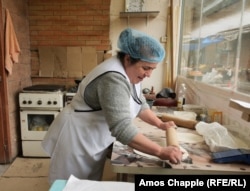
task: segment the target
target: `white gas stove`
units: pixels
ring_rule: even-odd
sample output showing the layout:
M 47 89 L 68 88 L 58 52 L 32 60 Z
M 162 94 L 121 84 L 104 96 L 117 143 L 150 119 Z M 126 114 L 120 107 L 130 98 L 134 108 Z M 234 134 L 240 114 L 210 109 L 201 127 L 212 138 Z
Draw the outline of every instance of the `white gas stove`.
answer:
M 63 108 L 64 106 L 64 94 L 65 87 L 57 85 L 35 85 L 28 87 L 24 88 L 22 92 L 19 93 L 19 100 L 21 132 L 22 146 L 23 156 L 44 157 L 49 157 L 44 151 L 41 146 L 41 142 L 48 130 L 50 125 Z

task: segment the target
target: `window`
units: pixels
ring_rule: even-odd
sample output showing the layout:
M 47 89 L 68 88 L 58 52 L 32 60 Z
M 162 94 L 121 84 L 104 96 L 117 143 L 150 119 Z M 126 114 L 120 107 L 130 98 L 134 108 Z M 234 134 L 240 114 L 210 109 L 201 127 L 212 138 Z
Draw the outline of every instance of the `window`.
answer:
M 182 0 L 181 29 L 180 52 L 179 57 L 178 74 L 189 78 L 221 88 L 228 89 L 249 95 L 250 91 L 250 9 L 250 1 L 244 0 Z

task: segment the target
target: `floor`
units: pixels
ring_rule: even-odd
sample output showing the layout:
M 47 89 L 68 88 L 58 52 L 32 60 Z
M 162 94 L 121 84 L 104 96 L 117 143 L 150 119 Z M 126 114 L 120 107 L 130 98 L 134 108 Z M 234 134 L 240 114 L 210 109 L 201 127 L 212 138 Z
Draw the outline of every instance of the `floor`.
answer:
M 49 158 L 29 158 L 17 157 L 12 164 L 4 165 L 0 165 L 0 191 L 35 191 L 33 190 L 40 191 L 48 191 L 50 187 L 48 180 Z M 107 160 L 105 166 L 103 180 L 108 181 L 116 181 L 116 174 L 112 172 L 110 164 L 110 160 Z
M 3 173 L 9 168 L 10 164 L 5 164 L 7 165 L 0 165 L 0 175 L 1 177 Z

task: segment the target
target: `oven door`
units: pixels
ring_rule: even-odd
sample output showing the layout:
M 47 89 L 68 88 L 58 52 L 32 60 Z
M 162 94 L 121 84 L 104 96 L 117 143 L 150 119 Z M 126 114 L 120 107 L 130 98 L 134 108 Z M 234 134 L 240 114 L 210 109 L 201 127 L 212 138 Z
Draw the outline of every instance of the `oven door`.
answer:
M 20 112 L 21 132 L 21 136 L 22 140 L 43 140 L 44 137 L 50 125 L 58 114 L 59 114 L 59 111 L 50 111 L 38 110 L 21 110 Z

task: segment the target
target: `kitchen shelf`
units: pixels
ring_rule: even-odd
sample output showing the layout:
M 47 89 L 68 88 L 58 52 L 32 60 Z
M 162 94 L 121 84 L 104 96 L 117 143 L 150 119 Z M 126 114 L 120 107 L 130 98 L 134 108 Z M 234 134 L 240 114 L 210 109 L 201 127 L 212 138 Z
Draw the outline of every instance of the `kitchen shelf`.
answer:
M 144 11 L 140 12 L 120 12 L 120 18 L 127 18 L 127 22 L 129 26 L 129 19 L 132 18 L 146 18 L 146 23 L 147 23 L 149 18 L 153 18 L 157 16 L 159 13 L 159 11 Z
M 250 122 L 250 104 L 249 102 L 245 102 L 238 100 L 230 99 L 230 101 L 229 106 L 242 112 L 242 119 L 246 120 L 246 121 Z

